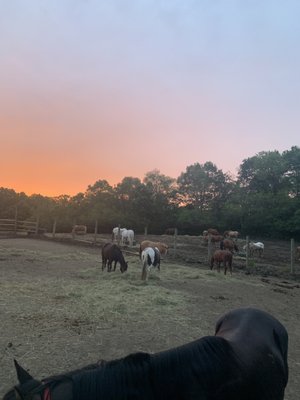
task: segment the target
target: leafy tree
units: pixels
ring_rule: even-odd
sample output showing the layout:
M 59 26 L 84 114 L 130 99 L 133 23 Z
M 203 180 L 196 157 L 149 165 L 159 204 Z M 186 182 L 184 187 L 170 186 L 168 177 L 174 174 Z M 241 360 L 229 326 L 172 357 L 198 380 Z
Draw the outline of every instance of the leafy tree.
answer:
M 285 177 L 285 165 L 281 154 L 277 151 L 272 151 L 266 152 L 264 151 L 255 156 L 244 160 L 243 161 L 239 169 L 238 177 L 238 181 L 241 186 L 249 192 L 254 192 L 258 193 L 260 192 L 276 194 L 287 187 L 287 183 Z
M 211 162 L 207 162 L 203 165 L 196 163 L 187 167 L 186 172 L 182 173 L 177 180 L 178 186 L 178 193 L 181 205 L 188 205 L 197 208 L 201 211 L 214 208 L 219 209 L 226 198 L 230 188 L 228 184 L 230 181 L 229 176 L 225 174 L 220 170 Z
M 294 145 L 290 150 L 284 151 L 282 156 L 285 164 L 285 174 L 288 180 L 289 184 L 290 194 L 299 198 L 300 196 L 300 148 Z

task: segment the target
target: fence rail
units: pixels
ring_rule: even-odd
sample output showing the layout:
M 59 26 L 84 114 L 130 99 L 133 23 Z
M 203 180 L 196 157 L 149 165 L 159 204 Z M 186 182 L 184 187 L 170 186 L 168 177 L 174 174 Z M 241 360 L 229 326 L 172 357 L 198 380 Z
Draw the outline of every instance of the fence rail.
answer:
M 34 221 L 21 221 L 14 219 L 0 219 L 0 233 L 4 234 L 7 233 L 12 233 L 16 234 L 21 233 L 38 233 L 38 220 Z

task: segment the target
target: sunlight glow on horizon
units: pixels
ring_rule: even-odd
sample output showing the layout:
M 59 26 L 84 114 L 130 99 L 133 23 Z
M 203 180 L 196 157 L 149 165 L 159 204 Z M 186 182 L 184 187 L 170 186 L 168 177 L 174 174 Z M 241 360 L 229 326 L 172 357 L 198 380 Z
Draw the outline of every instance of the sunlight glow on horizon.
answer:
M 210 161 L 225 173 L 235 175 L 243 160 L 262 151 L 284 151 L 299 143 L 300 116 L 298 110 L 300 94 L 300 53 L 296 51 L 300 37 L 298 22 L 300 3 L 295 0 L 268 0 L 250 3 L 201 1 L 169 2 L 148 0 L 123 3 L 117 0 L 98 2 L 94 0 L 70 2 L 55 0 L 50 2 L 11 0 L 0 4 L 0 21 L 1 25 L 0 126 L 1 153 L 0 164 L 0 186 L 29 194 L 36 193 L 49 196 L 72 195 L 83 192 L 98 180 L 107 180 L 112 187 L 121 182 L 124 177 L 136 177 L 142 180 L 147 172 L 157 169 L 163 174 L 176 179 L 190 165 Z

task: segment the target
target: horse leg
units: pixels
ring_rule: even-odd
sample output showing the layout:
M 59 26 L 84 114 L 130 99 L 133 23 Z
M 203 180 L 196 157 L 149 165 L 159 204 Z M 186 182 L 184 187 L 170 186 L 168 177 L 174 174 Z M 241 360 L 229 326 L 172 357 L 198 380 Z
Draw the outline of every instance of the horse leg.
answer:
M 114 272 L 116 270 L 116 266 L 117 262 L 116 260 L 114 263 Z

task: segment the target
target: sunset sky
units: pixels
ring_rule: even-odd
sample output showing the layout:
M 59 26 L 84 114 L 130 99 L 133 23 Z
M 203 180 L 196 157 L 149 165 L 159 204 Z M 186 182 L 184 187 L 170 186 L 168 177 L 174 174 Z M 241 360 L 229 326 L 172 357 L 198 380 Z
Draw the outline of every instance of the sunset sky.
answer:
M 107 179 L 112 186 L 127 176 L 143 178 L 146 172 L 157 169 L 163 174 L 176 178 L 192 163 L 211 161 L 225 172 L 237 173 L 237 169 L 244 159 L 263 151 L 274 150 L 283 151 L 300 144 L 300 0 L 58 0 L 0 0 L 0 132 L 1 146 L 0 169 L 0 186 L 26 192 L 54 196 L 62 194 L 75 195 L 100 179 Z

